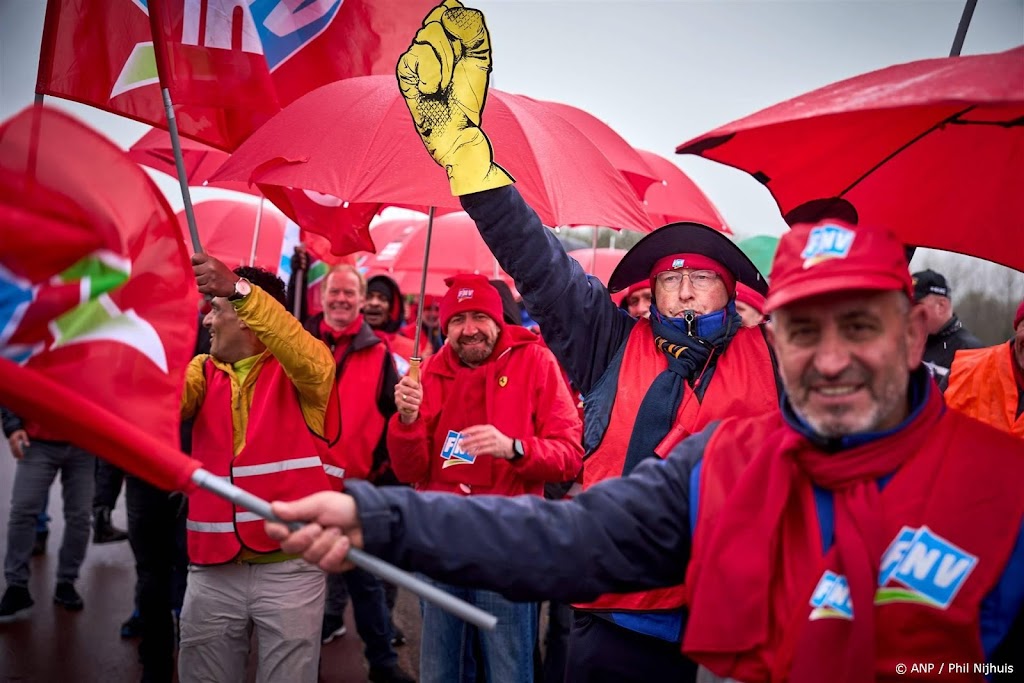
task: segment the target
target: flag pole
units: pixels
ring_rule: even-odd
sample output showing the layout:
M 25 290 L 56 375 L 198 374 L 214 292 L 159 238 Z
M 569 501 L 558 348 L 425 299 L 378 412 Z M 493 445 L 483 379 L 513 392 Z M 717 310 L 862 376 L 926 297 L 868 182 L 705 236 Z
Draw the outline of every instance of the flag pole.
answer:
M 409 376 L 415 381 L 419 381 L 419 371 L 422 360 L 420 353 L 420 344 L 422 332 L 422 324 L 429 255 L 435 211 L 435 206 L 430 206 L 428 214 L 427 230 L 426 234 L 418 304 L 417 309 L 413 356 L 410 360 Z
M 963 11 L 949 56 L 954 57 L 960 56 L 964 41 L 978 0 L 967 0 Z
M 368 553 L 353 547 L 347 552 L 347 559 L 358 567 L 374 574 L 384 580 L 406 589 L 471 624 L 485 630 L 494 630 L 498 620 L 495 616 L 448 593 Z M 197 486 L 250 511 L 269 521 L 285 523 L 290 529 L 296 531 L 305 525 L 301 522 L 284 522 L 274 515 L 268 502 L 199 467 L 192 475 L 192 480 Z
M 166 78 L 167 71 L 164 50 L 164 46 L 159 28 L 160 16 L 155 6 L 151 5 L 149 9 L 149 16 L 154 55 L 171 142 L 175 160 L 175 164 L 182 195 L 185 213 L 194 253 L 204 253 L 198 232 L 183 157 L 176 118 Z
M 264 198 L 262 195 L 259 200 L 255 222 L 254 230 L 248 266 L 254 266 L 258 242 L 260 234 L 261 222 L 264 205 Z

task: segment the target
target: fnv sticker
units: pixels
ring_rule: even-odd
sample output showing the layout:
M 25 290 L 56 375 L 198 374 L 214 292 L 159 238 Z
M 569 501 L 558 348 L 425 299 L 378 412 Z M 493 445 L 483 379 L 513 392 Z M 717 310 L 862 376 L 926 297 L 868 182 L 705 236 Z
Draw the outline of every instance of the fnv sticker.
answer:
M 845 576 L 826 570 L 820 579 L 812 595 L 810 602 L 812 609 L 810 616 L 811 620 L 827 618 L 853 619 L 853 607 L 848 583 Z
M 471 464 L 475 462 L 476 456 L 467 453 L 463 451 L 461 445 L 462 435 L 459 431 L 449 430 L 441 454 L 442 459 L 445 461 L 441 469 L 445 469 L 452 466 Z
M 967 580 L 978 562 L 978 558 L 940 536 L 925 526 L 916 529 L 904 526 L 890 544 L 883 556 L 879 574 L 879 588 L 875 602 L 881 604 L 896 602 L 910 602 L 930 605 L 942 609 L 948 608 L 958 592 Z
M 457 294 L 457 301 L 460 302 L 472 298 L 474 294 L 474 288 L 460 288 Z
M 849 254 L 856 235 L 853 230 L 833 224 L 827 224 L 812 229 L 801 256 L 804 260 L 803 268 L 807 269 L 824 261 L 836 258 L 846 258 Z

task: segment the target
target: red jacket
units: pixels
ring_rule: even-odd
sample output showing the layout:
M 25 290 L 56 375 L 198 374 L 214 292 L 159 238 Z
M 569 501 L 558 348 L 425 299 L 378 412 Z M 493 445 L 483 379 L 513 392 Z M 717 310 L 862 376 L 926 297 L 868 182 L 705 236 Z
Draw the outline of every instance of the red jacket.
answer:
M 536 335 L 519 327 L 507 326 L 502 331 L 491 359 L 474 369 L 463 366 L 448 344 L 426 361 L 422 369 L 423 404 L 419 419 L 409 425 L 402 424 L 397 414 L 391 419 L 387 442 L 394 472 L 400 480 L 415 484 L 418 490 L 481 494 L 517 495 L 526 493 L 543 495 L 543 483 L 574 479 L 582 464 L 581 425 L 572 397 L 567 390 L 554 357 L 538 343 Z M 510 438 L 523 440 L 525 456 L 516 462 L 479 455 L 473 464 L 444 465 L 452 460 L 441 457 L 451 430 L 457 431 L 477 424 L 492 424 Z M 479 395 L 483 401 L 467 398 Z
M 687 386 L 674 425 L 656 452 L 663 457 L 684 438 L 703 429 L 709 422 L 727 417 L 751 417 L 777 411 L 778 400 L 772 363 L 761 332 L 753 328 L 741 328 L 731 341 L 725 354 L 719 359 L 715 372 L 701 402 L 697 401 L 692 390 Z M 656 348 L 650 336 L 650 323 L 641 319 L 633 330 L 627 344 L 611 419 L 601 444 L 585 462 L 584 489 L 604 479 L 621 476 L 626 453 L 637 413 L 648 388 L 667 365 L 664 354 Z M 626 611 L 656 611 L 678 608 L 684 604 L 684 585 L 625 594 L 608 594 L 591 603 L 578 605 L 582 609 Z

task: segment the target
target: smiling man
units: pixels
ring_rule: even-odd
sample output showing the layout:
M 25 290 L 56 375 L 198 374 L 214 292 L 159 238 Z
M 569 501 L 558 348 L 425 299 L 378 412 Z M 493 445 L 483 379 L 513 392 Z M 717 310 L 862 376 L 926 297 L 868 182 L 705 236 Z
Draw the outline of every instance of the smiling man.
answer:
M 780 241 L 766 305 L 785 390 L 782 410 L 762 417 L 726 419 L 681 442 L 665 460 L 645 460 L 629 476 L 604 482 L 567 501 L 438 498 L 352 486 L 349 495 L 323 494 L 273 508 L 285 519 L 317 520 L 293 534 L 280 524 L 268 529 L 286 547 L 329 570 L 339 570 L 350 542 L 439 579 L 496 590 L 513 599 L 577 599 L 605 591 L 669 585 L 685 577 L 690 614 L 681 648 L 717 676 L 747 683 L 844 681 L 848 683 L 932 679 L 940 663 L 972 662 L 1000 674 L 1018 674 L 1019 642 L 1010 634 L 1024 604 L 1024 496 L 1024 443 L 947 407 L 922 360 L 926 331 L 923 310 L 911 305 L 912 287 L 902 245 L 887 231 L 830 223 L 794 226 Z M 569 668 L 567 681 L 622 681 L 614 668 L 583 675 Z M 986 680 L 973 667 L 962 680 Z
M 542 494 L 544 483 L 572 480 L 582 464 L 581 425 L 574 403 L 552 355 L 532 332 L 503 322 L 502 300 L 496 288 L 482 275 L 455 275 L 440 305 L 440 323 L 448 342 L 422 366 L 422 384 L 408 376 L 401 379 L 394 394 L 399 413 L 392 418 L 387 441 L 396 476 L 424 491 L 440 491 L 460 496 Z M 496 632 L 480 632 L 487 681 L 532 681 L 534 644 L 537 637 L 536 605 L 530 602 L 512 602 L 493 592 L 442 585 L 447 590 L 497 615 L 502 625 Z M 423 623 L 420 664 L 421 683 L 458 683 L 475 669 L 464 659 L 463 646 L 473 634 L 468 626 L 431 603 L 422 604 Z

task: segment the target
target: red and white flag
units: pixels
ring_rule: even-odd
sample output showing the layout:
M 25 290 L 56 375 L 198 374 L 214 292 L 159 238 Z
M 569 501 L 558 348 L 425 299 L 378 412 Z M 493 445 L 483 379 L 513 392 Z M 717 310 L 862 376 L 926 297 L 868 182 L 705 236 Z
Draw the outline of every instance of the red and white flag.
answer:
M 195 343 L 199 297 L 173 212 L 149 177 L 117 147 L 64 113 L 40 107 L 28 109 L 0 125 L 0 316 L 0 404 L 162 488 L 188 488 L 188 477 L 197 465 L 176 449 L 184 371 Z

